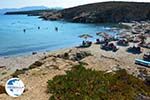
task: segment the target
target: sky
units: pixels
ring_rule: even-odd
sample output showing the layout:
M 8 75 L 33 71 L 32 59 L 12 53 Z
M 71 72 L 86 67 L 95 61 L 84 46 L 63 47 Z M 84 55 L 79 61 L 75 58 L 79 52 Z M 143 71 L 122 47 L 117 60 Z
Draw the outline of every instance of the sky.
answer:
M 40 6 L 55 7 L 60 7 L 67 8 L 75 6 L 80 5 L 91 3 L 99 2 L 108 1 L 112 1 L 110 0 L 0 0 L 0 8 L 19 8 L 29 6 Z M 129 1 L 144 2 L 150 2 L 150 0 L 111 0 L 114 1 Z

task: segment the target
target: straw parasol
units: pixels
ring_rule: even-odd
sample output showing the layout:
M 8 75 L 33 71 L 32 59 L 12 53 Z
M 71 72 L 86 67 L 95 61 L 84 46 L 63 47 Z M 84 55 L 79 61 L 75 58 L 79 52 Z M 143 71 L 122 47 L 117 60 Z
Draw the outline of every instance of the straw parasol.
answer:
M 99 32 L 95 34 L 104 38 L 108 38 L 107 39 L 112 37 L 107 33 L 105 32 Z
M 130 38 L 130 33 L 126 31 L 123 31 L 117 34 L 117 36 L 121 38 Z
M 80 38 L 84 38 L 86 40 L 88 38 L 92 38 L 94 37 L 88 34 L 84 34 L 79 36 Z

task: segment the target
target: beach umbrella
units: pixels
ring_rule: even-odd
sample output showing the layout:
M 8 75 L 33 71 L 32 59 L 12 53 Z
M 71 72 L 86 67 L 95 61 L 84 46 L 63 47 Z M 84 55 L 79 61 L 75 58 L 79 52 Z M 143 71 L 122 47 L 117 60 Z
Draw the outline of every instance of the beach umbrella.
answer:
M 117 37 L 124 38 L 129 38 L 130 36 L 130 32 L 124 31 L 121 32 L 117 34 L 119 36 Z
M 103 32 L 99 32 L 95 34 L 102 37 L 108 36 L 107 35 L 107 33 Z
M 124 29 L 120 30 L 117 34 L 118 35 L 124 34 L 128 34 L 130 32 L 128 30 Z
M 105 32 L 99 32 L 95 34 L 104 38 L 108 38 L 107 39 L 112 37 L 107 33 Z
M 84 34 L 79 36 L 80 38 L 84 38 L 86 41 L 87 38 L 91 38 L 94 37 L 88 34 Z
M 131 36 L 128 34 L 122 34 L 118 36 L 121 38 L 129 38 Z

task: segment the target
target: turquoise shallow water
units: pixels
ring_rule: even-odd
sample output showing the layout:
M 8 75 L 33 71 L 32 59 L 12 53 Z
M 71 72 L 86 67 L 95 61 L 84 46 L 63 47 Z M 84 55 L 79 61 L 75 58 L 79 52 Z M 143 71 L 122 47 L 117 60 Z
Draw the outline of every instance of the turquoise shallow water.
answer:
M 94 36 L 94 38 L 90 40 L 96 40 L 94 39 L 98 38 L 95 34 L 96 32 L 103 31 L 108 32 L 113 35 L 116 34 L 107 30 L 110 26 L 102 24 L 101 25 L 87 24 L 72 23 L 60 21 L 44 21 L 40 19 L 37 19 L 39 18 L 34 16 L 16 15 L 0 15 L 0 56 L 4 56 L 17 55 L 23 54 L 30 53 L 34 51 L 47 51 L 59 49 L 69 47 L 75 46 L 80 44 L 82 40 L 78 36 L 84 33 L 88 33 Z M 58 27 L 58 33 L 56 30 L 55 32 L 55 27 Z M 23 32 L 24 29 L 26 29 L 26 32 Z M 40 27 L 40 29 L 37 28 Z

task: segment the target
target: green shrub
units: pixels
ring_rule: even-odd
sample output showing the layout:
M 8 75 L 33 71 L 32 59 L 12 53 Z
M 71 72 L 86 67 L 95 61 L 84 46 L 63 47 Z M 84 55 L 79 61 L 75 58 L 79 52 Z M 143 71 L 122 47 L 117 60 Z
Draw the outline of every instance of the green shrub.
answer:
M 137 78 L 128 74 L 127 73 L 125 70 L 120 70 L 116 72 L 116 74 L 111 73 L 107 74 L 104 72 L 100 71 L 96 71 L 89 69 L 85 69 L 82 65 L 78 65 L 78 66 L 73 67 L 71 71 L 67 71 L 66 73 L 68 73 L 65 75 L 57 76 L 52 79 L 54 80 L 49 80 L 48 83 L 48 93 L 54 94 L 50 97 L 50 100 L 132 100 L 136 98 L 138 94 L 142 93 L 143 94 L 149 96 L 150 96 L 150 86 L 148 86 L 143 82 L 145 81 L 140 80 Z
M 25 73 L 28 69 L 29 68 L 24 68 L 19 70 L 18 68 L 11 76 L 14 77 L 19 77 L 17 76 L 21 74 L 25 74 Z
M 7 72 L 3 72 L 0 74 L 5 75 L 7 74 Z
M 18 75 L 23 74 L 25 74 L 25 72 L 31 69 L 37 68 L 38 67 L 42 65 L 43 63 L 39 61 L 36 61 L 36 62 L 29 66 L 29 68 L 18 69 L 10 76 L 14 77 L 18 77 Z
M 30 68 L 28 69 L 33 69 L 38 67 L 42 65 L 43 65 L 43 63 L 39 61 L 37 61 L 28 67 Z

